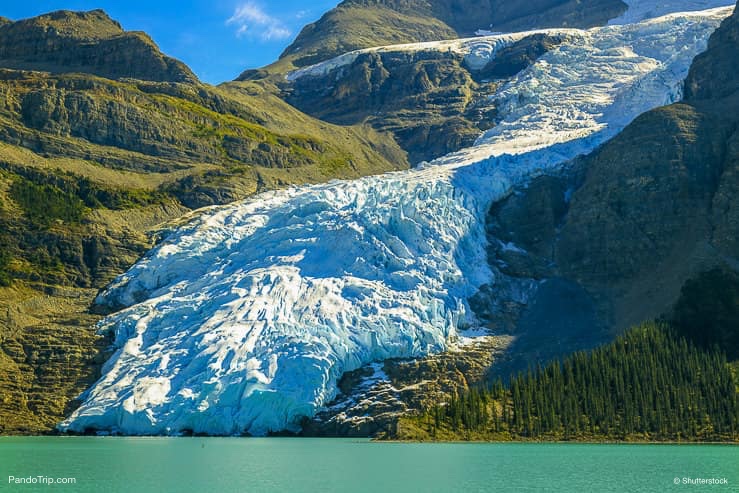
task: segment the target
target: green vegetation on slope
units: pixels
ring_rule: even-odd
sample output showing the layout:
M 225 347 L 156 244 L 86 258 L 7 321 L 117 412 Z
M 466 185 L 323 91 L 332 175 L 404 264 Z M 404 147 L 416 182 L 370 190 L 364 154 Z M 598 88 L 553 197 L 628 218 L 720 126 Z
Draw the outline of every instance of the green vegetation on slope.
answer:
M 90 218 L 95 211 L 119 211 L 123 214 L 154 205 L 160 207 L 174 200 L 158 192 L 120 188 L 93 182 L 89 179 L 65 172 L 49 172 L 26 168 L 17 168 L 0 164 L 0 193 L 4 206 L 0 210 L 0 242 L 6 258 L 0 265 L 6 285 L 15 280 L 38 285 L 52 286 L 101 287 L 130 262 L 143 253 L 149 244 L 145 237 L 133 235 L 128 231 L 106 227 Z
M 685 440 L 718 441 L 739 439 L 739 402 L 734 378 L 723 354 L 716 350 L 703 350 L 689 343 L 666 326 L 650 323 L 631 330 L 611 343 L 589 353 L 579 352 L 565 359 L 513 377 L 506 388 L 499 380 L 488 389 L 475 389 L 454 397 L 449 402 L 429 408 L 423 415 L 401 420 L 399 436 L 408 439 L 483 439 L 602 440 Z
M 22 208 L 27 217 L 34 223 L 42 227 L 48 227 L 52 222 L 59 220 L 69 223 L 79 223 L 84 213 L 84 203 L 74 195 L 67 193 L 52 185 L 37 185 L 25 179 L 17 179 L 10 188 L 10 195 Z
M 51 76 L 43 73 L 0 70 L 0 92 L 6 96 L 0 103 L 0 141 L 30 150 L 45 157 L 81 161 L 116 170 L 134 172 L 142 176 L 160 174 L 158 183 L 169 182 L 168 190 L 190 208 L 233 201 L 260 191 L 290 184 L 313 183 L 333 178 L 351 178 L 407 167 L 407 158 L 390 135 L 382 135 L 363 126 L 341 127 L 325 123 L 301 113 L 277 98 L 253 89 L 249 83 L 236 83 L 217 88 L 207 86 L 139 81 L 116 81 L 78 74 Z M 178 184 L 188 178 L 198 181 L 201 186 L 195 195 L 179 190 Z M 210 183 L 210 176 L 228 176 L 226 187 L 218 178 Z M 24 158 L 13 160 L 25 166 Z
M 7 246 L 3 244 L 0 244 L 0 287 L 5 287 L 10 285 L 11 281 L 11 277 L 8 272 L 8 268 L 12 260 L 12 256 L 10 254 L 7 250 Z

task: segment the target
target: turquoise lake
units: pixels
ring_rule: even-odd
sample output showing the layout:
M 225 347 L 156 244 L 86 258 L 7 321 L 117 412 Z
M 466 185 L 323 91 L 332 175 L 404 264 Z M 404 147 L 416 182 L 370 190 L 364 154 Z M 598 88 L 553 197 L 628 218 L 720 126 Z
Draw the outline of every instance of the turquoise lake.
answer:
M 235 438 L 125 438 L 103 437 L 0 437 L 0 491 L 141 492 L 417 492 L 557 491 L 568 492 L 616 492 L 739 491 L 739 447 L 712 445 L 603 445 L 581 444 L 452 444 L 384 443 L 347 439 Z M 7 482 L 9 477 L 75 478 L 77 484 L 17 484 Z M 726 478 L 727 485 L 695 485 L 681 483 L 683 478 Z

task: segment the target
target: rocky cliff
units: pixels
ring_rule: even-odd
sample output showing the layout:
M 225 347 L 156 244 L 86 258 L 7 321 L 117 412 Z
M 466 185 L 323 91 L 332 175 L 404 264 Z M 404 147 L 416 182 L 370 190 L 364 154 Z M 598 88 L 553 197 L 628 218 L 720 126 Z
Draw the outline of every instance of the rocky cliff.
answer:
M 562 273 L 594 291 L 607 290 L 613 297 L 613 323 L 618 327 L 668 312 L 678 297 L 680 288 L 687 279 L 717 264 L 725 264 L 736 269 L 739 264 L 739 210 L 734 199 L 739 191 L 739 78 L 731 67 L 739 52 L 739 23 L 736 11 L 712 36 L 707 51 L 696 58 L 686 81 L 686 96 L 683 102 L 647 113 L 639 118 L 623 132 L 586 161 L 588 171 L 583 185 L 574 194 L 556 249 L 555 257 Z

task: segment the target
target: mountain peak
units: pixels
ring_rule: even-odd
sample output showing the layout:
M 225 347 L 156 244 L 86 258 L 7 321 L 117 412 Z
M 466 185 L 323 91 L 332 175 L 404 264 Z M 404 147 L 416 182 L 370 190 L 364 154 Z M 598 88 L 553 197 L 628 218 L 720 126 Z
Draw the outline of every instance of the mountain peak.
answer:
M 103 39 L 111 36 L 123 34 L 124 30 L 118 22 L 114 20 L 102 9 L 87 11 L 80 11 L 60 10 L 47 13 L 31 18 L 18 21 L 19 25 L 26 28 L 40 28 L 65 37 L 96 39 Z
M 44 71 L 54 73 L 83 72 L 111 79 L 128 78 L 157 81 L 176 82 L 197 82 L 197 78 L 185 64 L 162 53 L 150 37 L 143 33 L 125 31 L 120 24 L 101 9 L 80 12 L 61 10 L 18 21 L 0 20 L 0 67 L 15 69 Z

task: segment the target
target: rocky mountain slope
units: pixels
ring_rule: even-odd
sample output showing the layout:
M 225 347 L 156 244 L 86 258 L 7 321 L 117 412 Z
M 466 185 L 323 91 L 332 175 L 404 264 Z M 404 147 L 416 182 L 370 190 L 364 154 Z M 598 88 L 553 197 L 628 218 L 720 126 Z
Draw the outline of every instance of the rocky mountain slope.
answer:
M 711 38 L 708 50 L 695 59 L 685 83 L 685 97 L 682 102 L 654 110 L 639 117 L 620 134 L 582 162 L 586 171 L 583 183 L 573 194 L 570 203 L 558 202 L 548 217 L 564 216 L 557 235 L 538 228 L 536 237 L 549 240 L 544 248 L 562 276 L 577 282 L 594 293 L 603 292 L 613 296 L 612 323 L 620 327 L 668 312 L 685 280 L 718 264 L 736 268 L 739 249 L 737 241 L 739 214 L 734 199 L 739 190 L 737 144 L 737 107 L 739 96 L 736 73 L 729 66 L 739 53 L 739 23 L 735 12 Z M 531 245 L 513 224 L 508 224 L 525 250 L 541 251 L 541 245 Z M 540 192 L 534 191 L 530 200 L 537 200 Z
M 472 36 L 479 30 L 512 32 L 538 28 L 563 27 L 583 28 L 605 24 L 626 11 L 627 5 L 620 0 L 590 0 L 586 2 L 562 0 L 546 0 L 524 3 L 492 0 L 474 3 L 457 0 L 429 1 L 413 0 L 345 0 L 315 23 L 307 25 L 277 62 L 263 69 L 244 71 L 239 80 L 271 81 L 281 98 L 310 115 L 332 123 L 345 124 L 367 123 L 377 130 L 391 132 L 408 155 L 412 164 L 433 159 L 471 145 L 479 134 L 489 128 L 495 118 L 494 109 L 480 110 L 485 97 L 496 87 L 562 41 L 561 37 L 535 34 L 503 48 L 505 52 L 493 58 L 479 46 L 480 55 L 492 59 L 490 64 L 480 64 L 456 51 L 389 49 L 369 50 L 354 57 L 351 64 L 317 74 L 298 77 L 291 73 L 286 84 L 283 75 L 296 68 L 310 66 L 352 51 L 374 47 Z
M 497 112 L 484 101 L 502 84 L 568 38 L 565 30 L 557 36 L 540 33 L 518 36 L 512 45 L 490 46 L 477 39 L 468 39 L 467 46 L 449 45 L 447 50 L 438 50 L 417 42 L 472 35 L 485 19 L 493 19 L 493 31 L 518 31 L 548 27 L 584 27 L 631 22 L 676 11 L 702 10 L 710 4 L 693 0 L 659 4 L 632 2 L 610 1 L 565 2 L 549 1 L 524 4 L 519 2 L 484 2 L 473 5 L 458 0 L 425 2 L 362 2 L 346 1 L 306 28 L 278 62 L 263 69 L 244 72 L 240 79 L 273 82 L 281 98 L 315 117 L 338 124 L 368 123 L 378 130 L 392 132 L 401 146 L 408 152 L 412 164 L 433 159 L 471 145 L 479 134 L 494 125 Z M 441 22 L 447 29 L 409 27 L 413 22 L 409 16 L 421 22 Z M 391 22 L 392 15 L 403 16 L 403 21 Z M 369 20 L 378 15 L 378 26 Z
M 100 353 L 109 343 L 94 334 L 93 323 L 100 317 L 89 310 L 96 291 L 135 262 L 154 242 L 159 225 L 183 217 L 193 208 L 233 201 L 263 190 L 340 177 L 348 178 L 407 167 L 406 155 L 391 138 L 364 126 L 335 126 L 307 116 L 249 81 L 213 87 L 200 83 L 185 65 L 162 54 L 145 34 L 125 32 L 101 10 L 81 13 L 61 11 L 22 21 L 4 21 L 0 29 L 0 197 L 0 432 L 48 430 L 70 411 L 70 401 L 97 378 L 97 368 L 107 357 Z
M 13 69 L 42 71 L 54 73 L 81 72 L 111 79 L 122 77 L 162 82 L 197 82 L 197 78 L 185 64 L 162 54 L 149 36 L 141 32 L 126 32 L 101 9 L 87 12 L 60 11 L 16 22 L 8 22 L 0 26 L 0 67 Z
M 286 101 L 305 112 L 323 120 L 339 124 L 367 123 L 380 131 L 392 132 L 401 146 L 408 152 L 411 163 L 430 160 L 472 145 L 479 135 L 493 126 L 496 118 L 496 110 L 487 99 L 497 88 L 534 62 L 538 58 L 568 39 L 567 30 L 560 33 L 534 33 L 527 35 L 516 35 L 491 43 L 479 38 L 449 45 L 447 50 L 442 50 L 433 44 L 407 45 L 360 51 L 288 74 L 287 82 L 280 84 L 281 95 Z
M 489 211 L 487 234 L 503 243 L 492 242 L 488 259 L 514 278 L 538 278 L 544 287 L 523 311 L 517 328 L 518 342 L 510 347 L 517 361 L 548 359 L 557 353 L 541 349 L 561 345 L 571 349 L 573 343 L 591 345 L 641 321 L 663 316 L 668 318 L 684 284 L 714 268 L 735 271 L 739 268 L 739 216 L 734 199 L 739 191 L 737 145 L 737 106 L 739 98 L 736 74 L 729 66 L 739 53 L 736 12 L 712 35 L 707 51 L 695 58 L 685 84 L 684 101 L 645 113 L 597 151 L 576 163 L 579 171 L 565 176 L 540 178 Z M 552 297 L 552 285 L 569 286 L 571 300 L 577 291 L 591 315 L 579 321 L 574 319 L 569 330 L 552 330 L 552 313 L 537 313 L 537 307 Z M 508 242 L 517 246 L 516 251 L 500 247 Z M 480 312 L 493 323 L 483 304 Z

